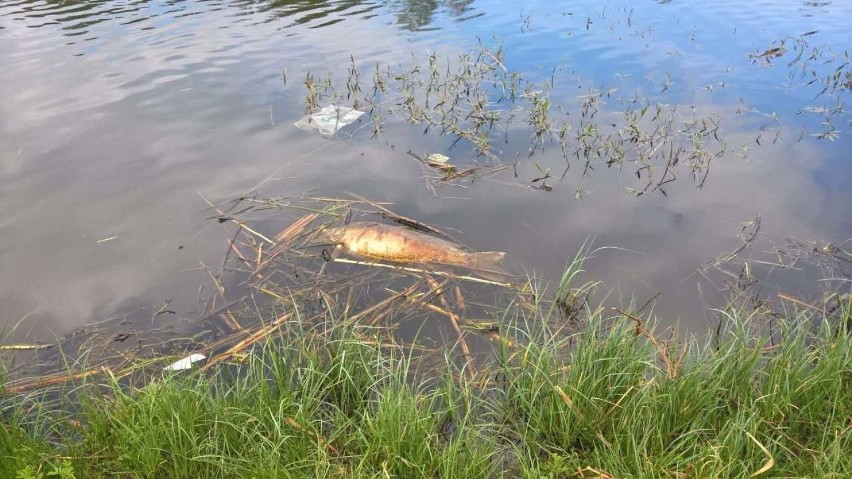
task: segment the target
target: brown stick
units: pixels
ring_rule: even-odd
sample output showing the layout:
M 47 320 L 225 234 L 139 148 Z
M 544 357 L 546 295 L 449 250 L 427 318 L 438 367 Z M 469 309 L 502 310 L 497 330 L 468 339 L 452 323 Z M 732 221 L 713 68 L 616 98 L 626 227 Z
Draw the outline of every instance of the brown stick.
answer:
M 454 290 L 457 307 L 464 313 L 466 310 L 466 303 L 462 294 L 461 290 L 459 286 L 455 286 Z
M 225 291 L 224 287 L 219 280 L 206 266 L 203 262 L 199 261 L 200 264 L 210 277 L 214 284 L 219 294 L 224 301 L 225 298 Z
M 318 217 L 318 213 L 312 213 L 302 217 L 278 234 L 275 238 L 278 243 L 284 243 L 289 241 L 295 237 L 300 232 L 311 222 Z
M 247 338 L 239 342 L 223 353 L 216 356 L 206 363 L 201 369 L 203 371 L 209 369 L 213 366 L 231 357 L 242 350 L 270 334 L 291 317 L 290 312 L 277 318 L 269 325 L 258 330 Z
M 416 283 L 402 291 L 398 292 L 374 305 L 366 308 L 350 317 L 353 322 L 384 307 L 389 305 L 394 301 L 401 298 L 404 298 L 411 294 L 416 290 L 420 283 L 416 281 Z M 375 324 L 374 320 L 371 324 Z
M 427 231 L 441 236 L 453 242 L 458 243 L 455 239 L 445 233 L 434 227 L 410 218 L 400 215 L 374 202 L 353 193 L 348 193 L 358 199 L 365 202 L 380 211 L 383 216 L 387 217 L 396 222 L 423 231 Z
M 823 310 L 803 301 L 791 296 L 782 293 L 778 293 L 777 296 L 781 299 L 792 303 L 796 305 L 804 307 L 812 310 L 818 312 L 822 313 Z
M 193 322 L 197 324 L 206 320 L 213 316 L 226 310 L 232 306 L 242 301 L 245 297 L 244 295 L 243 297 L 233 301 L 227 303 L 219 308 L 196 319 Z
M 429 303 L 422 303 L 431 309 L 438 311 L 445 315 L 449 318 L 450 322 L 458 337 L 461 354 L 466 364 L 466 370 L 471 380 L 475 379 L 476 373 L 476 367 L 464 336 L 464 332 L 460 327 L 458 317 L 449 309 L 449 305 L 444 295 L 439 292 L 437 296 L 444 307 L 443 309 Z M 437 283 L 429 274 L 424 276 L 429 285 L 435 290 L 440 289 Z
M 14 394 L 34 388 L 66 383 L 66 382 L 85 378 L 108 371 L 107 367 L 100 367 L 91 369 L 83 372 L 66 375 L 52 375 L 26 381 L 10 386 L 5 386 L 4 390 L 6 394 Z
M 7 350 L 22 351 L 33 350 L 37 350 L 50 348 L 54 346 L 54 344 L 9 344 L 5 345 L 0 345 L 0 351 Z
M 248 226 L 244 223 L 237 220 L 233 218 L 227 217 L 224 212 L 217 208 L 209 200 L 199 193 L 204 202 L 211 208 L 215 210 L 220 216 L 220 223 L 226 220 L 230 220 L 250 233 L 267 242 L 273 245 L 275 244 L 275 242 L 258 232 Z
M 227 311 L 227 314 L 221 312 L 218 316 L 231 332 L 235 332 L 241 330 L 240 326 L 236 322 L 231 316 L 229 311 Z
M 232 241 L 229 245 L 229 248 L 234 252 L 236 256 L 246 264 L 250 263 L 240 251 Z
M 222 273 L 227 265 L 230 255 L 231 251 L 235 249 L 232 247 L 237 238 L 241 232 L 243 228 L 239 227 L 238 228 L 231 240 L 228 243 L 229 246 L 227 250 L 221 265 L 220 270 L 220 274 Z
M 279 246 L 270 253 L 257 267 L 256 273 L 279 255 L 286 250 L 287 243 L 300 233 L 304 228 L 319 216 L 315 212 L 302 217 L 278 234 L 275 238 Z
M 347 258 L 332 258 L 334 262 L 349 264 L 362 265 L 372 267 L 377 267 L 424 274 L 425 273 L 449 278 L 459 280 L 503 287 L 511 289 L 514 286 L 510 283 L 503 283 L 482 278 L 466 275 L 458 275 L 448 272 L 436 270 L 429 270 L 404 266 L 394 265 L 377 262 L 352 260 Z
M 658 291 L 657 293 L 652 296 L 649 300 L 647 300 L 645 304 L 637 310 L 637 313 L 640 313 L 647 307 L 657 298 L 664 292 L 662 291 Z

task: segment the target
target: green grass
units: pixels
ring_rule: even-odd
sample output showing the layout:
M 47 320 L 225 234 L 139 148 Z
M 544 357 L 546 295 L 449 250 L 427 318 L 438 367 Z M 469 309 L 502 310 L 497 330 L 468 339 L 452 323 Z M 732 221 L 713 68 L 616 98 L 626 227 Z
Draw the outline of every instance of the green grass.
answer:
M 632 325 L 620 322 L 604 333 L 602 323 L 594 324 L 580 335 L 567 361 L 550 339 L 534 338 L 523 347 L 525 354 L 507 362 L 507 379 L 500 402 L 506 409 L 507 430 L 517 434 L 523 447 L 520 453 L 529 477 L 535 477 L 542 468 L 553 467 L 566 472 L 590 466 L 616 477 L 663 477 L 677 471 L 695 477 L 747 477 L 772 462 L 764 477 L 848 477 L 852 471 L 852 458 L 845 451 L 852 450 L 852 347 L 847 333 L 839 333 L 825 325 L 814 335 L 802 317 L 786 321 L 779 346 L 768 353 L 760 347 L 769 344 L 768 337 L 757 338 L 748 330 L 749 319 L 733 316 L 720 342 L 687 350 L 674 378 L 661 366 L 653 348 L 636 336 Z
M 561 328 L 558 309 L 543 301 L 532 307 L 511 307 L 500 313 L 500 336 L 490 365 L 472 382 L 447 358 L 438 368 L 402 347 L 370 340 L 371 331 L 337 317 L 336 326 L 324 330 L 305 328 L 267 345 L 243 366 L 224 366 L 212 374 L 173 374 L 130 388 L 111 378 L 76 385 L 73 407 L 32 407 L 41 403 L 37 396 L 3 398 L 0 428 L 0 477 L 19 478 L 75 477 L 180 478 L 352 477 L 379 478 L 607 477 L 622 478 L 692 477 L 852 477 L 852 339 L 845 326 L 852 321 L 849 305 L 831 319 L 796 312 L 776 321 L 771 339 L 762 315 L 732 306 L 721 312 L 724 326 L 712 340 L 662 343 L 624 315 L 609 316 L 585 307 L 585 327 L 570 334 Z M 568 284 L 558 288 L 564 299 Z

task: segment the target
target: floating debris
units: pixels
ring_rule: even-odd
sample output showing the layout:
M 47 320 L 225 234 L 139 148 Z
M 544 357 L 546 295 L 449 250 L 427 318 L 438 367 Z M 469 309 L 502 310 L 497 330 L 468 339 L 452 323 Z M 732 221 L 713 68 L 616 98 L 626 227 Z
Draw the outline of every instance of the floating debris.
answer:
M 782 57 L 787 51 L 786 43 L 782 41 L 780 46 L 772 47 L 760 52 L 750 54 L 749 57 L 753 63 L 758 60 L 762 60 L 765 65 L 770 67 L 772 60 Z
M 191 369 L 192 364 L 206 359 L 206 356 L 202 354 L 192 354 L 175 362 L 170 365 L 163 368 L 164 371 L 179 371 Z
M 301 119 L 294 124 L 296 127 L 309 132 L 315 132 L 327 137 L 334 136 L 341 129 L 359 119 L 365 113 L 355 109 L 332 104 L 321 109 L 317 112 L 306 116 Z
M 450 158 L 442 154 L 437 153 L 433 153 L 425 156 L 425 161 L 427 165 L 435 169 L 441 170 L 449 173 L 453 172 L 457 169 L 455 166 L 449 163 Z
M 388 205 L 352 194 L 347 198 L 305 197 L 258 198 L 244 197 L 218 205 L 205 201 L 219 216 L 232 215 L 228 221 L 217 223 L 229 238 L 219 268 L 203 268 L 210 273 L 212 289 L 199 288 L 199 307 L 193 318 L 167 313 L 170 302 L 130 315 L 120 315 L 82 327 L 50 347 L 32 351 L 27 345 L 5 345 L 11 354 L 33 355 L 6 377 L 5 395 L 22 394 L 35 389 L 68 389 L 93 376 L 108 375 L 131 384 L 147 384 L 165 372 L 193 370 L 208 374 L 223 363 L 239 368 L 252 353 L 249 349 L 284 336 L 322 330 L 329 321 L 355 321 L 375 329 L 386 345 L 402 339 L 413 350 L 424 351 L 422 361 L 440 360 L 453 345 L 451 341 L 441 346 L 420 344 L 416 338 L 405 337 L 404 326 L 447 321 L 457 336 L 458 359 L 466 365 L 466 373 L 473 378 L 477 369 L 474 352 L 494 339 L 495 333 L 465 339 L 468 317 L 487 318 L 489 305 L 506 293 L 526 295 L 529 291 L 497 266 L 504 253 L 471 251 L 436 227 L 393 212 Z M 399 256 L 388 257 L 388 251 L 366 249 L 369 256 L 358 253 L 360 245 L 343 234 L 344 242 L 355 245 L 352 254 L 329 261 L 328 250 L 317 251 L 317 243 L 329 240 L 329 234 L 356 232 L 367 225 L 385 233 L 373 239 L 392 240 L 405 247 Z M 151 321 L 151 329 L 127 331 L 127 324 L 141 325 Z M 366 218 L 381 216 L 383 223 L 371 223 Z M 81 366 L 68 370 L 68 361 Z M 131 336 L 145 340 L 130 341 Z M 227 282 L 234 287 L 220 287 Z
M 44 349 L 50 348 L 54 346 L 54 344 L 36 343 L 31 344 L 10 344 L 0 345 L 0 351 L 28 351 Z
M 753 220 L 742 223 L 738 235 L 741 241 L 737 247 L 732 251 L 724 255 L 718 257 L 706 262 L 698 269 L 702 272 L 706 272 L 712 269 L 717 268 L 736 259 L 738 255 L 750 245 L 755 239 L 760 229 L 761 221 L 760 213 L 756 213 Z
M 427 172 L 427 187 L 434 195 L 436 187 L 447 185 L 460 185 L 462 181 L 469 178 L 472 180 L 494 174 L 508 167 L 499 165 L 491 166 L 476 164 L 464 167 L 460 167 L 452 163 L 448 156 L 438 153 L 432 153 L 422 157 L 409 150 L 408 154 L 419 161 L 423 166 L 425 170 L 432 170 Z M 439 172 L 439 175 L 430 175 L 431 171 Z

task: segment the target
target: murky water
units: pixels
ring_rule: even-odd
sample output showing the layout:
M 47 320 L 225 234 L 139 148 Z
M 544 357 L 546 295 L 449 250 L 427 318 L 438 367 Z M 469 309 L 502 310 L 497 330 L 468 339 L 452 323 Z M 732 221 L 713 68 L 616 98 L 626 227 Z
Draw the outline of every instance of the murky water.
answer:
M 613 289 L 612 299 L 644 301 L 661 291 L 655 311 L 698 332 L 708 319 L 704 306 L 720 306 L 724 275 L 711 282 L 693 272 L 704 263 L 739 247 L 741 224 L 760 214 L 761 231 L 739 257 L 777 263 L 774 247 L 786 247 L 788 238 L 852 250 L 852 187 L 852 128 L 844 112 L 835 112 L 829 126 L 816 108 L 834 109 L 849 99 L 849 89 L 819 96 L 822 85 L 787 64 L 795 57 L 793 37 L 807 39 L 807 53 L 831 51 L 835 57 L 851 46 L 852 2 L 661 2 L 343 1 L 136 1 L 2 1 L 0 14 L 0 321 L 13 324 L 26 317 L 17 334 L 47 339 L 93 321 L 138 308 L 157 308 L 166 301 L 180 316 L 194 316 L 199 288 L 208 278 L 199 263 L 219 265 L 228 238 L 202 200 L 223 201 L 246 193 L 297 196 L 310 190 L 329 196 L 355 194 L 393 203 L 396 212 L 449 229 L 474 249 L 507 251 L 507 267 L 555 279 L 586 238 L 613 249 L 601 251 L 586 269 Z M 663 190 L 636 197 L 627 189 L 641 187 L 633 166 L 587 170 L 577 160 L 562 178 L 567 162 L 556 145 L 528 156 L 529 131 L 523 129 L 493 150 L 497 160 L 508 168 L 491 178 L 430 192 L 420 165 L 405 152 L 442 152 L 464 165 L 482 160 L 448 136 L 397 120 L 373 140 L 368 119 L 356 134 L 331 141 L 292 126 L 305 113 L 305 75 L 345 79 L 351 61 L 362 71 L 412 65 L 432 52 L 451 60 L 481 43 L 503 47 L 505 67 L 549 88 L 553 115 L 578 119 L 579 104 L 590 89 L 615 90 L 600 104 L 600 118 L 617 117 L 623 99 L 636 97 L 718 115 L 725 151 L 713 159 L 702 189 L 684 164 Z M 831 270 L 804 260 L 793 270 L 754 262 L 754 275 L 765 282 L 764 293 L 785 291 L 808 296 L 827 288 L 847 288 L 851 264 L 838 260 Z M 810 64 L 820 78 L 850 69 L 840 59 L 828 64 L 821 56 Z M 784 57 L 760 56 L 786 37 Z M 533 188 L 547 170 L 552 191 Z M 835 281 L 814 282 L 831 274 Z

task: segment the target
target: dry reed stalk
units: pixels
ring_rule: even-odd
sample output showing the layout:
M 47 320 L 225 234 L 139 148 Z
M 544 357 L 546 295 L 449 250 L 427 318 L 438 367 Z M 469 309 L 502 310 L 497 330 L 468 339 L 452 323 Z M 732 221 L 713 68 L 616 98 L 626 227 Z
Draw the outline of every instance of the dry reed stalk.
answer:
M 220 217 L 220 221 L 226 219 L 234 223 L 245 230 L 272 245 L 275 245 L 275 242 L 248 226 L 244 223 L 236 219 L 228 217 L 226 214 L 219 209 L 205 197 L 199 193 L 202 199 L 210 208 L 215 210 Z
M 276 240 L 279 244 L 288 242 L 304 230 L 304 228 L 318 217 L 318 213 L 311 213 L 300 218 L 286 228 L 275 237 Z
M 462 294 L 461 288 L 459 286 L 455 286 L 454 290 L 456 302 L 458 309 L 465 313 L 466 310 L 466 302 Z
M 224 352 L 216 356 L 206 363 L 201 369 L 203 371 L 207 370 L 227 359 L 251 345 L 273 333 L 279 326 L 289 319 L 292 315 L 290 312 L 277 318 L 267 326 L 259 329 L 245 339 L 239 342 Z
M 229 332 L 235 332 L 243 330 L 231 315 L 229 310 L 227 313 L 220 313 L 218 316 L 222 321 L 225 326 L 231 331 Z
M 302 217 L 280 232 L 275 238 L 279 245 L 258 265 L 256 272 L 263 268 L 278 256 L 278 255 L 287 250 L 287 244 L 300 233 L 313 221 L 318 217 L 318 213 L 311 213 Z
M 372 306 L 366 308 L 360 312 L 354 315 L 349 319 L 355 321 L 384 307 L 389 306 L 394 301 L 401 298 L 405 298 L 414 292 L 419 287 L 420 283 L 418 282 L 408 288 L 400 292 L 395 293 L 391 296 Z M 375 322 L 371 322 L 371 324 L 375 324 Z
M 212 311 L 192 321 L 197 324 L 203 322 L 211 317 L 220 313 L 227 310 L 232 306 L 240 302 L 245 299 L 245 295 L 244 297 L 238 299 L 227 303 L 219 308 Z
M 263 287 L 257 287 L 258 290 L 279 300 L 284 301 L 286 300 L 286 298 L 276 293 L 275 292 Z
M 5 345 L 0 345 L 0 351 L 10 350 L 15 351 L 24 351 L 45 349 L 50 348 L 54 346 L 53 344 L 9 344 Z
M 450 281 L 445 279 L 443 282 L 439 283 L 427 275 L 424 275 L 430 289 L 427 291 L 418 295 L 417 299 L 424 304 L 440 296 L 444 293 L 444 289 Z
M 580 468 L 574 473 L 568 476 L 571 477 L 579 477 L 582 479 L 617 479 L 616 477 L 611 475 L 607 473 L 591 467 L 587 467 L 583 468 Z M 595 475 L 589 475 L 590 473 Z
M 6 385 L 3 391 L 7 394 L 15 394 L 26 391 L 30 389 L 60 384 L 75 380 L 84 379 L 94 375 L 111 372 L 109 368 L 105 366 L 100 366 L 82 372 L 70 374 L 57 374 L 45 376 L 25 381 L 12 385 Z M 121 369 L 129 362 L 126 360 L 115 369 Z
M 333 258 L 334 262 L 375 267 L 379 267 L 423 274 L 428 274 L 446 277 L 453 279 L 508 288 L 512 287 L 512 283 L 503 283 L 466 275 L 457 275 L 449 272 L 429 270 L 418 268 L 407 267 L 373 262 L 353 260 L 345 258 Z
M 230 242 L 229 247 L 240 260 L 247 264 L 251 262 L 247 259 L 245 257 L 236 246 L 234 242 Z
M 574 403 L 570 397 L 559 385 L 555 385 L 554 388 L 555 393 L 559 396 L 563 403 L 571 409 L 578 416 L 583 420 L 585 420 L 585 418 L 579 409 L 575 407 Z
M 218 278 L 209 270 L 203 262 L 199 261 L 202 267 L 205 271 L 210 277 L 213 282 L 216 289 L 220 296 L 223 301 L 225 300 L 225 289 Z
M 381 212 L 382 216 L 386 217 L 398 223 L 423 231 L 427 231 L 436 234 L 456 243 L 457 241 L 445 233 L 434 227 L 416 220 L 400 215 L 374 202 L 353 193 L 348 193 L 352 196 L 368 204 Z
M 224 256 L 220 269 L 220 275 L 223 272 L 228 262 L 231 252 L 236 249 L 232 247 L 243 228 L 238 227 L 236 232 L 228 243 L 228 247 Z
M 429 303 L 422 304 L 432 306 L 448 317 L 452 326 L 458 337 L 459 344 L 463 358 L 467 367 L 465 368 L 471 380 L 475 379 L 476 373 L 476 368 L 467 343 L 464 337 L 464 333 L 459 325 L 459 317 L 449 309 L 449 304 L 443 294 L 440 293 L 437 295 L 444 308 L 439 308 Z M 428 284 L 435 290 L 439 289 L 437 282 L 427 274 L 425 278 Z
M 782 293 L 778 293 L 777 296 L 781 299 L 790 302 L 794 304 L 820 313 L 825 313 L 822 309 L 800 300 L 792 296 Z

